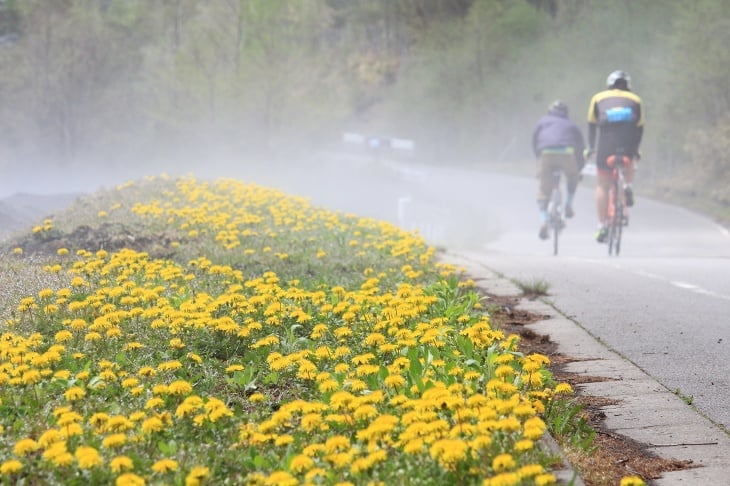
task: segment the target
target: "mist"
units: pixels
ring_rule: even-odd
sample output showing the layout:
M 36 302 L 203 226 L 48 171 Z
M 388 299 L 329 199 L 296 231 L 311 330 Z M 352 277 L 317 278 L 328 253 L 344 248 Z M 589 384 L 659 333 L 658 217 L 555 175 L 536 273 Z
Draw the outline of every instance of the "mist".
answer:
M 687 145 L 688 128 L 672 122 L 678 112 L 709 141 L 722 120 L 715 105 L 703 111 L 696 97 L 706 96 L 709 105 L 728 98 L 722 70 L 716 72 L 699 47 L 687 53 L 688 38 L 707 17 L 728 18 L 717 2 L 704 1 L 693 11 L 680 3 L 642 1 L 609 5 L 577 2 L 546 11 L 539 2 L 513 2 L 501 9 L 494 1 L 434 2 L 432 11 L 420 11 L 406 1 L 396 7 L 327 1 L 297 1 L 265 11 L 220 1 L 179 0 L 177 9 L 141 2 L 100 1 L 78 9 L 30 4 L 18 8 L 3 4 L 4 23 L 0 35 L 0 93 L 4 102 L 0 110 L 0 195 L 86 193 L 150 175 L 191 175 L 203 179 L 235 177 L 308 197 L 316 204 L 397 222 L 405 207 L 436 219 L 455 219 L 442 211 L 447 190 L 419 194 L 418 174 L 426 168 L 455 167 L 533 178 L 535 164 L 528 144 L 534 123 L 554 99 L 566 100 L 572 118 L 583 127 L 590 95 L 603 88 L 607 73 L 618 68 L 632 73 L 634 90 L 646 100 L 649 124 L 642 147 L 643 159 L 639 178 L 644 187 L 666 192 L 692 182 L 682 175 L 707 157 L 708 145 Z M 689 58 L 705 73 L 707 95 L 684 95 L 693 75 L 675 68 Z M 342 141 L 347 132 L 385 143 L 379 150 Z M 459 202 L 467 220 L 481 216 L 479 187 L 474 202 Z M 387 148 L 391 139 L 412 141 L 413 149 L 406 153 Z M 629 34 L 617 37 L 605 24 L 620 25 Z M 675 22 L 675 29 L 645 27 Z M 724 160 L 712 173 L 727 174 Z M 384 197 L 389 203 L 375 209 Z

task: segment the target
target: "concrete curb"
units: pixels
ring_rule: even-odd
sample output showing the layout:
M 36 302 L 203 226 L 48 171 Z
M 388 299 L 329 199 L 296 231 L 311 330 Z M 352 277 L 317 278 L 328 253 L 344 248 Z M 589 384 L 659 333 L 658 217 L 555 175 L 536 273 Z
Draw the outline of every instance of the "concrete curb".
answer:
M 579 393 L 616 400 L 618 404 L 603 407 L 606 427 L 616 433 L 648 446 L 648 450 L 665 459 L 691 460 L 697 467 L 664 473 L 660 479 L 652 480 L 652 484 L 659 486 L 688 485 L 730 485 L 730 436 L 719 427 L 701 415 L 679 397 L 635 365 L 601 343 L 577 323 L 564 317 L 554 306 L 543 301 L 521 299 L 518 309 L 547 317 L 528 326 L 538 334 L 549 335 L 551 341 L 557 344 L 559 353 L 580 360 L 566 364 L 566 371 L 590 376 L 605 377 L 608 381 L 581 384 L 577 388 Z M 478 255 L 462 255 L 446 253 L 444 260 L 461 267 L 490 294 L 502 296 L 518 296 L 522 293 L 511 281 L 500 276 L 478 261 Z M 564 470 L 559 476 L 559 481 L 570 481 Z

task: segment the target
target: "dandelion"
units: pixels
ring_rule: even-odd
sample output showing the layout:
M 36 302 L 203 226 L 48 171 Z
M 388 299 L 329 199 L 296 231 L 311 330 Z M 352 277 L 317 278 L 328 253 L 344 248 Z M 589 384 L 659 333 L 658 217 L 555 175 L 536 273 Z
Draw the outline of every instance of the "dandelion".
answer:
M 192 385 L 186 381 L 182 380 L 177 380 L 170 384 L 168 388 L 169 392 L 174 395 L 186 395 L 192 392 Z
M 103 459 L 99 454 L 97 450 L 92 447 L 84 446 L 79 446 L 74 454 L 80 469 L 90 469 L 99 465 L 103 464 Z
M 84 397 L 87 394 L 83 388 L 77 386 L 73 386 L 66 391 L 64 395 L 67 401 L 71 402 L 76 401 Z
M 518 469 L 517 474 L 522 478 L 530 478 L 538 475 L 543 473 L 544 469 L 542 465 L 538 464 L 528 464 Z
M 294 440 L 293 436 L 286 434 L 287 435 L 282 435 L 277 437 L 274 442 L 274 445 L 277 446 L 282 447 L 291 444 Z
M 127 435 L 120 433 L 116 434 L 113 434 L 103 439 L 102 444 L 105 448 L 117 448 L 123 446 L 127 441 Z
M 290 465 L 290 469 L 296 473 L 301 473 L 310 470 L 314 465 L 314 461 L 309 457 L 303 454 L 299 454 L 293 458 Z
M 168 458 L 159 460 L 152 465 L 152 470 L 157 473 L 164 474 L 168 472 L 175 471 L 178 469 L 178 462 L 172 459 L 166 459 Z
M 254 393 L 249 397 L 249 401 L 253 403 L 257 403 L 262 402 L 265 400 L 265 396 L 261 393 Z
M 559 383 L 555 388 L 554 392 L 559 395 L 562 394 L 568 395 L 573 394 L 573 390 L 570 384 L 568 383 Z
M 268 486 L 295 486 L 301 483 L 294 477 L 287 472 L 283 471 L 276 471 L 272 473 L 268 477 L 263 483 Z
M 17 473 L 22 470 L 23 466 L 21 462 L 15 459 L 11 459 L 4 462 L 0 465 L 0 474 L 4 476 L 11 475 Z
M 384 383 L 387 387 L 392 388 L 403 388 L 406 384 L 405 378 L 399 375 L 390 375 L 385 378 Z
M 516 462 L 510 454 L 504 453 L 503 454 L 499 454 L 493 459 L 492 464 L 493 469 L 497 472 L 503 472 L 511 470 L 516 466 Z
M 515 486 L 520 484 L 520 478 L 518 474 L 513 472 L 506 472 L 495 475 L 487 484 L 490 486 Z
M 534 442 L 531 440 L 527 439 L 523 439 L 518 441 L 515 443 L 515 450 L 518 452 L 525 452 L 533 449 L 534 447 Z
M 133 469 L 134 465 L 132 459 L 126 456 L 117 456 L 111 460 L 110 465 L 110 469 L 115 473 L 119 473 L 123 471 Z
M 145 486 L 145 480 L 141 477 L 135 474 L 131 473 L 126 473 L 121 475 L 117 478 L 115 482 L 115 486 Z
M 629 476 L 621 478 L 620 486 L 646 486 L 646 484 L 643 480 L 643 479 L 638 476 Z
M 541 474 L 535 477 L 534 481 L 536 486 L 545 486 L 557 484 L 557 480 L 553 474 L 545 473 L 546 474 Z
M 195 466 L 191 470 L 186 477 L 185 482 L 185 486 L 200 486 L 205 478 L 209 476 L 210 472 L 209 468 L 202 466 Z
M 40 448 L 40 445 L 34 440 L 30 438 L 26 438 L 18 441 L 16 443 L 13 450 L 16 455 L 21 457 L 33 452 L 34 452 Z
M 142 431 L 148 434 L 161 431 L 164 426 L 160 418 L 156 417 L 152 417 L 145 420 L 142 424 Z

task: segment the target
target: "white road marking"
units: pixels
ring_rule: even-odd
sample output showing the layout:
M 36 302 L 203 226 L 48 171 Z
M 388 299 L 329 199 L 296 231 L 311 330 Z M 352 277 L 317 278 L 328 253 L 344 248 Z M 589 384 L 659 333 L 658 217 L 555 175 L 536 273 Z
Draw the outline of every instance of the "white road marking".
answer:
M 626 269 L 614 261 L 590 259 L 583 259 L 586 261 L 593 263 L 611 267 L 620 271 L 628 271 L 638 276 L 667 283 L 675 287 L 698 294 L 723 300 L 730 301 L 730 295 L 725 295 L 703 288 L 700 286 L 687 282 L 676 280 L 672 280 L 650 272 L 640 269 Z

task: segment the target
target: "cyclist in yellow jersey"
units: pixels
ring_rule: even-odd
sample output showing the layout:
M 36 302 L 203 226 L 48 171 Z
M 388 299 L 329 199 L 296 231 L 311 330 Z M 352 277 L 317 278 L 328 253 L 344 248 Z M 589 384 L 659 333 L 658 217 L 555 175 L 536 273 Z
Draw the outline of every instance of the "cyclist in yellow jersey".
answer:
M 639 147 L 643 134 L 644 121 L 642 103 L 640 97 L 631 91 L 629 73 L 618 70 L 611 72 L 606 81 L 607 89 L 595 94 L 591 99 L 588 111 L 588 154 L 596 154 L 597 180 L 595 195 L 599 226 L 595 237 L 598 242 L 604 242 L 608 234 L 607 225 L 608 193 L 612 178 L 611 171 L 605 161 L 609 156 L 619 153 L 629 156 L 633 162 L 623 169 L 626 183 L 626 206 L 632 206 L 634 202 L 632 187 L 635 166 L 635 162 L 639 157 Z

